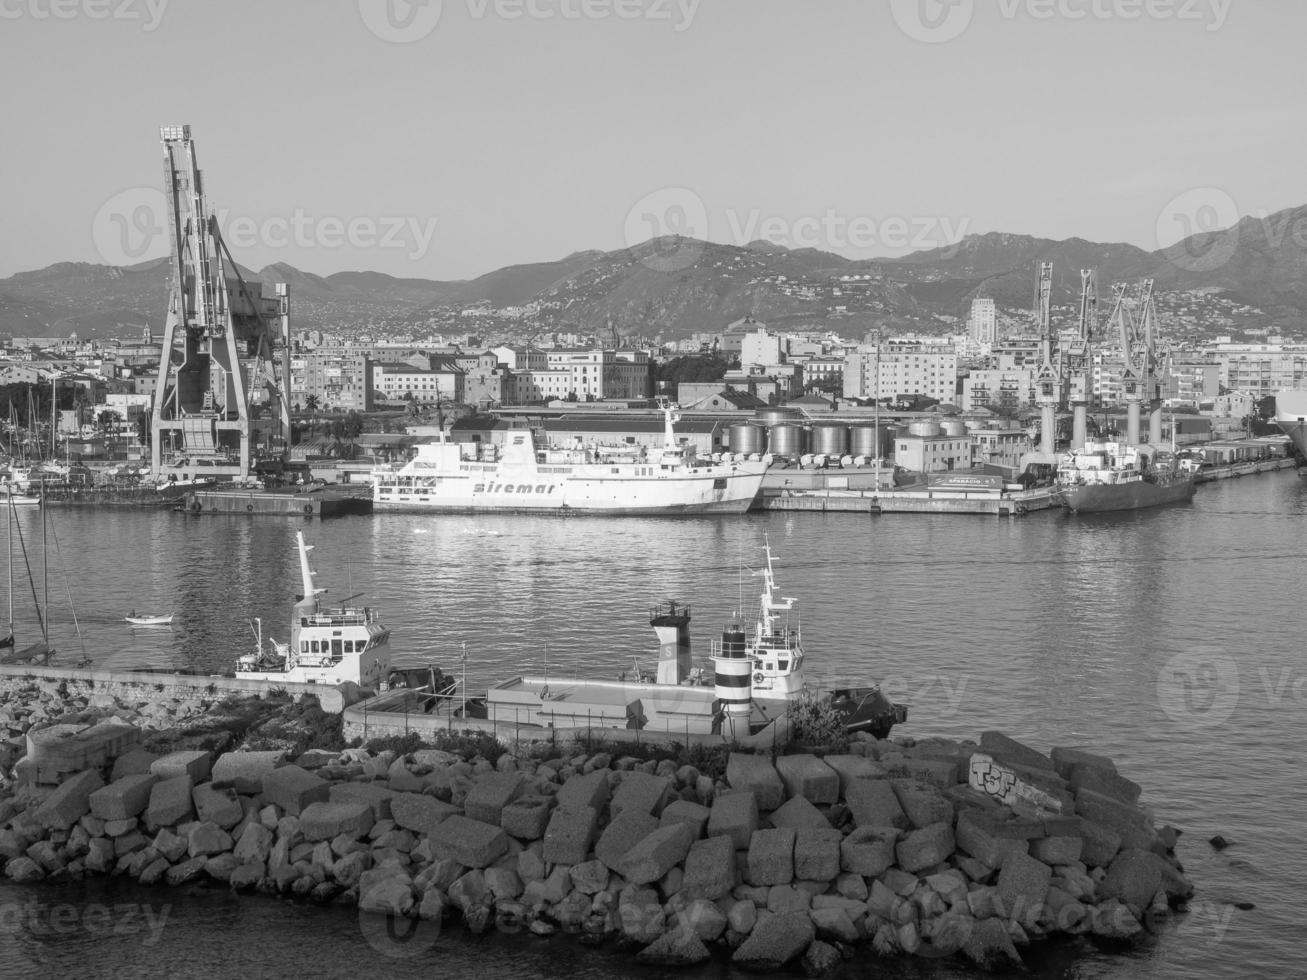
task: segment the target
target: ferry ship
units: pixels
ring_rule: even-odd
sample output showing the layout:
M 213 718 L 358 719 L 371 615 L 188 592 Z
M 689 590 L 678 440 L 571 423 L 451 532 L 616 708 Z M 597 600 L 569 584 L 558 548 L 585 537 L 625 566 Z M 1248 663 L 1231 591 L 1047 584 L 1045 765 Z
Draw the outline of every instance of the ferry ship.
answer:
M 1196 489 L 1197 463 L 1190 459 L 1179 458 L 1174 452 L 1108 441 L 1090 441 L 1082 448 L 1062 454 L 1058 463 L 1055 492 L 1057 498 L 1069 511 L 1085 513 L 1141 509 L 1191 499 Z
M 401 467 L 373 471 L 373 503 L 376 510 L 480 512 L 485 511 L 633 515 L 740 513 L 748 510 L 760 490 L 768 461 L 705 462 L 675 440 L 674 426 L 679 417 L 671 407 L 664 407 L 664 446 L 654 453 L 628 447 L 540 448 L 530 430 L 513 431 L 501 451 L 492 446 L 468 447 L 444 440 L 420 446 L 416 456 Z
M 358 596 L 350 596 L 337 607 L 328 607 L 318 598 L 327 590 L 315 588 L 308 556 L 312 546 L 306 544 L 302 532 L 296 532 L 302 581 L 302 593 L 293 607 L 289 642 L 281 643 L 270 639 L 265 646 L 260 622 L 255 620 L 256 650 L 237 659 L 235 677 L 279 683 L 317 683 L 329 686 L 351 681 L 362 687 L 380 689 L 391 676 L 390 630 L 382 624 L 378 611 L 367 607 L 351 607 L 344 604 Z
M 1298 461 L 1300 475 L 1307 475 L 1307 389 L 1289 389 L 1276 392 L 1276 424 L 1292 441 Z

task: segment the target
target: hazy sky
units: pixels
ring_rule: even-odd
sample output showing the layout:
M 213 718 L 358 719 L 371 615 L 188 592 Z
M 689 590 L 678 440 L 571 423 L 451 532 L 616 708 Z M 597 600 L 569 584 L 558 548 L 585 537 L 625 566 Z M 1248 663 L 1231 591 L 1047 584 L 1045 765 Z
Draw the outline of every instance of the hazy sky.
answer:
M 255 268 L 281 261 L 320 275 L 355 268 L 439 279 L 467 278 L 507 264 L 555 259 L 575 250 L 620 248 L 666 230 L 740 244 L 761 237 L 865 258 L 944 244 L 964 233 L 1003 231 L 1159 246 L 1193 230 L 1306 203 L 1302 38 L 1307 35 L 1307 5 L 1293 0 L 551 0 L 263 0 L 0 0 L 0 121 L 0 277 L 64 260 L 127 264 L 167 252 L 161 229 L 161 124 L 191 124 L 211 208 L 219 211 L 238 261 Z

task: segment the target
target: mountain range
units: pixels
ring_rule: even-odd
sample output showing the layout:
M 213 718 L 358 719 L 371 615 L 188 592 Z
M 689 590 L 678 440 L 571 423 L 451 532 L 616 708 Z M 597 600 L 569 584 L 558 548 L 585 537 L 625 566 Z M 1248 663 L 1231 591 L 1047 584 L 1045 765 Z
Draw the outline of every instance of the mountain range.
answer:
M 1307 315 L 1307 211 L 1307 204 L 1264 217 L 1245 217 L 1231 228 L 1194 235 L 1168 248 L 1150 252 L 1127 243 L 1095 243 L 1076 238 L 1060 241 L 999 232 L 966 236 L 956 244 L 894 258 L 854 260 L 816 249 L 790 249 L 763 241 L 740 246 L 669 237 L 614 251 L 581 251 L 555 261 L 508 266 L 470 280 L 440 281 L 361 271 L 320 276 L 280 263 L 241 275 L 290 285 L 294 327 L 347 332 L 352 327 L 379 333 L 467 332 L 471 327 L 459 311 L 478 306 L 490 311 L 527 307 L 475 322 L 478 331 L 529 335 L 557 331 L 670 339 L 717 330 L 746 315 L 778 326 L 823 325 L 857 338 L 873 327 L 936 330 L 965 317 L 972 297 L 986 295 L 1008 310 L 1030 308 L 1038 261 L 1053 262 L 1055 303 L 1069 308 L 1077 301 L 1080 268 L 1097 269 L 1100 296 L 1110 298 L 1109 284 L 1153 278 L 1159 291 L 1203 290 L 1244 311 L 1241 325 L 1293 334 Z M 159 259 L 127 267 L 64 262 L 0 280 L 0 332 L 16 336 L 127 337 L 161 327 L 168 300 L 169 260 Z

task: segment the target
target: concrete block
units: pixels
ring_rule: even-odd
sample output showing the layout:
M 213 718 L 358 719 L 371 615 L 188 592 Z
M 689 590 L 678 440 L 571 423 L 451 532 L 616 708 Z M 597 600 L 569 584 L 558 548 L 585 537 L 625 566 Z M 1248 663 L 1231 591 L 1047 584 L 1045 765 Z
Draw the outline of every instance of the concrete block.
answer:
M 726 780 L 731 788 L 753 792 L 759 811 L 764 812 L 775 810 L 784 800 L 784 784 L 768 756 L 733 752 L 728 757 Z
M 1006 856 L 1000 870 L 996 888 L 998 907 L 1004 917 L 1025 924 L 1032 922 L 1041 914 L 1052 876 L 1052 870 L 1045 864 L 1026 854 L 1013 853 Z
M 807 912 L 791 912 L 769 917 L 764 928 L 760 920 L 745 940 L 732 954 L 732 963 L 750 972 L 776 972 L 786 964 L 801 957 L 815 939 L 816 928 Z
M 263 774 L 261 782 L 263 795 L 266 801 L 280 807 L 287 815 L 298 815 L 311 803 L 329 801 L 330 785 L 326 780 L 296 765 L 288 764 L 273 768 Z
M 616 871 L 624 877 L 628 883 L 638 885 L 649 884 L 660 880 L 673 868 L 684 860 L 694 840 L 690 826 L 683 823 L 674 823 L 664 827 L 660 827 L 635 844 L 622 858 Z
M 1121 848 L 1122 842 L 1120 835 L 1097 822 L 1081 818 L 1079 832 L 1082 839 L 1082 850 L 1080 860 L 1088 867 L 1108 867 Z
M 501 813 L 501 826 L 507 834 L 519 840 L 528 842 L 543 839 L 556 801 L 553 797 L 543 796 L 526 796 L 518 799 L 507 805 Z
M 838 830 L 829 827 L 823 828 L 804 827 L 796 829 L 794 852 L 794 877 L 801 881 L 831 882 L 838 876 L 841 869 L 841 845 L 843 836 Z
M 800 796 L 815 804 L 833 804 L 839 800 L 840 778 L 837 772 L 818 757 L 806 754 L 780 755 L 775 762 L 775 767 L 789 797 Z
M 146 810 L 146 824 L 151 829 L 173 826 L 194 817 L 192 793 L 193 788 L 191 778 L 185 774 L 156 782 L 151 789 L 150 800 Z
M 675 823 L 684 823 L 690 827 L 694 840 L 702 837 L 706 829 L 711 812 L 709 807 L 687 800 L 677 799 L 665 806 L 660 817 L 660 826 L 666 826 Z
M 883 762 L 891 777 L 914 779 L 945 789 L 959 783 L 966 769 L 957 762 L 925 758 L 904 756 Z
M 69 830 L 90 810 L 90 796 L 105 786 L 98 770 L 90 769 L 71 776 L 58 786 L 36 809 L 33 816 L 36 822 L 48 829 Z
M 1029 855 L 1051 866 L 1072 864 L 1080 860 L 1084 842 L 1082 838 L 1077 836 L 1056 836 L 1036 839 L 1030 842 Z
M 389 799 L 389 805 L 393 820 L 397 826 L 421 835 L 429 835 L 445 820 L 460 813 L 459 807 L 443 802 L 434 797 L 422 794 L 406 793 L 393 793 Z
M 1003 764 L 1019 764 L 1052 772 L 1056 771 L 1052 761 L 1048 756 L 1000 732 L 988 731 L 981 734 L 980 750 Z
M 659 827 L 658 819 L 650 814 L 634 808 L 629 808 L 613 818 L 603 831 L 594 847 L 594 856 L 615 872 L 620 873 L 622 859 L 631 848 Z M 553 853 L 549 848 L 548 834 L 546 840 L 546 854 Z
M 878 779 L 874 780 L 857 780 L 851 783 L 846 793 L 845 801 L 857 827 L 870 826 L 882 827 L 891 826 L 907 829 L 908 821 L 888 780 Z
M 730 836 L 736 850 L 745 850 L 749 845 L 753 834 L 759 827 L 759 809 L 755 795 L 749 790 L 735 790 L 715 795 L 711 806 L 707 830 L 709 836 Z
M 222 755 L 213 763 L 211 780 L 216 787 L 231 786 L 239 794 L 252 795 L 262 791 L 264 775 L 276 768 L 287 764 L 287 754 L 284 750 L 253 752 L 229 752 Z
M 1087 789 L 1115 799 L 1128 805 L 1136 805 L 1141 795 L 1140 785 L 1114 771 L 1098 766 L 1082 763 L 1072 766 L 1068 780 L 1071 789 L 1077 792 L 1082 789 Z
M 111 777 L 111 781 L 116 781 L 124 776 L 150 773 L 150 767 L 157 757 L 154 753 L 141 748 L 134 748 L 120 755 L 114 760 Z
M 816 806 L 803 796 L 793 796 L 769 815 L 768 822 L 773 827 L 784 827 L 818 829 L 826 829 L 831 827 L 829 819 Z
M 225 830 L 229 830 L 237 825 L 244 817 L 244 810 L 239 799 L 231 788 L 215 789 L 210 782 L 193 787 L 192 798 L 198 819 L 211 822 Z
M 891 787 L 911 827 L 918 829 L 938 822 L 952 822 L 954 815 L 953 805 L 940 789 L 935 785 L 914 779 L 901 777 L 889 780 Z
M 438 858 L 450 858 L 469 868 L 486 868 L 507 852 L 509 845 L 508 838 L 501 828 L 457 814 L 443 821 L 432 830 L 430 837 L 432 851 Z
M 614 817 L 631 808 L 656 817 L 661 815 L 663 808 L 671 797 L 675 782 L 669 778 L 634 770 L 622 772 L 621 779 L 613 793 L 610 805 L 610 812 Z
M 503 808 L 518 798 L 522 791 L 522 778 L 520 773 L 514 772 L 503 773 L 495 772 L 478 777 L 464 800 L 464 811 L 468 818 L 496 826 L 500 825 Z
M 586 861 L 594 844 L 598 828 L 599 813 L 593 808 L 588 806 L 557 806 L 549 817 L 543 836 L 542 856 L 545 863 L 572 865 Z M 630 839 L 617 840 L 626 824 L 622 824 L 611 839 L 615 852 L 611 856 L 617 859 L 634 841 Z M 649 815 L 633 813 L 629 824 L 633 825 L 638 822 L 643 826 L 657 825 Z M 647 817 L 647 822 L 637 821 L 638 817 Z M 595 850 L 597 858 L 601 848 L 596 846 Z M 613 868 L 612 864 L 605 861 L 606 866 Z
M 938 823 L 923 828 L 911 831 L 896 844 L 896 857 L 898 866 L 905 871 L 913 873 L 944 862 L 955 850 L 955 840 L 952 826 L 947 823 Z
M 868 779 L 885 778 L 889 775 L 886 767 L 864 756 L 842 754 L 844 755 L 828 755 L 824 757 L 824 762 L 837 773 L 840 783 L 840 793 L 842 799 L 848 786 L 855 779 Z
M 679 894 L 690 900 L 702 898 L 715 901 L 728 895 L 736 885 L 736 872 L 735 849 L 732 839 L 726 836 L 714 836 L 695 841 L 691 846 L 684 863 L 685 873 Z
M 355 782 L 331 783 L 328 798 L 328 802 L 366 802 L 372 808 L 374 822 L 392 819 L 391 800 L 396 795 L 394 790 L 375 782 Z
M 208 751 L 191 750 L 168 753 L 156 759 L 151 763 L 150 772 L 160 779 L 174 778 L 179 775 L 189 775 L 194 784 L 199 784 L 209 779 L 211 774 L 212 758 Z
M 793 828 L 778 828 L 755 831 L 751 838 L 747 858 L 747 882 L 756 886 L 769 886 L 789 883 L 794 880 L 794 851 L 796 832 Z
M 862 826 L 855 829 L 841 842 L 841 867 L 844 871 L 870 878 L 878 877 L 894 864 L 896 858 L 895 847 L 902 832 L 897 828 L 891 827 Z
M 374 823 L 372 808 L 365 801 L 318 802 L 311 803 L 299 814 L 299 830 L 309 842 L 329 841 L 343 834 L 357 840 L 370 831 Z
M 956 823 L 956 843 L 959 848 L 991 868 L 999 868 L 1009 853 L 1028 853 L 1028 841 L 1023 838 L 1001 836 L 1002 821 L 995 819 L 987 819 L 983 812 L 967 810 L 959 814 Z
M 601 813 L 612 797 L 608 779 L 609 769 L 597 769 L 590 772 L 570 777 L 560 786 L 556 796 L 558 806 L 563 807 L 588 806 Z
M 149 804 L 152 787 L 156 781 L 156 776 L 147 773 L 125 776 L 90 794 L 89 803 L 91 813 L 104 821 L 117 821 L 138 817 Z
M 1149 849 L 1156 839 L 1156 833 L 1144 812 L 1120 801 L 1088 789 L 1082 789 L 1075 794 L 1075 809 L 1077 814 L 1106 828 L 1120 837 L 1122 848 Z
M 1070 779 L 1071 770 L 1075 765 L 1085 764 L 1116 773 L 1116 767 L 1114 761 L 1109 757 L 1076 747 L 1054 747 L 1050 753 L 1050 758 L 1058 775 L 1065 779 Z

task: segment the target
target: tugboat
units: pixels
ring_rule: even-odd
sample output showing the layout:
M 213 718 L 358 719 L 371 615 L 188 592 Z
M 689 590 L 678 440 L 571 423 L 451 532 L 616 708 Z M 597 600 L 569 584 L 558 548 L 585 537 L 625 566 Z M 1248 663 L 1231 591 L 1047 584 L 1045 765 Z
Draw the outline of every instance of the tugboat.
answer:
M 352 682 L 362 687 L 380 689 L 391 675 L 390 629 L 383 625 L 375 609 L 345 605 L 356 596 L 347 597 L 338 607 L 327 607 L 318 598 L 327 590 L 314 588 L 308 554 L 312 547 L 306 544 L 302 532 L 297 532 L 303 592 L 292 609 L 290 642 L 280 643 L 271 639 L 265 647 L 260 620 L 255 620 L 256 650 L 240 657 L 235 670 L 236 677 L 280 683 L 315 683 L 330 685 Z
M 786 713 L 797 699 L 811 693 L 804 682 L 805 654 L 793 598 L 778 595 L 769 543 L 765 547 L 766 564 L 758 573 L 763 580 L 757 618 L 750 632 L 740 622 L 730 623 L 711 647 L 712 675 L 692 665 L 689 636 L 690 606 L 670 599 L 652 609 L 650 621 L 661 641 L 657 667 L 651 671 L 636 666 L 634 679 L 596 680 L 519 676 L 488 689 L 484 705 L 485 717 L 494 722 L 522 726 L 627 728 L 689 734 L 743 736 L 757 732 Z M 849 730 L 866 730 L 883 739 L 895 724 L 906 719 L 906 707 L 890 703 L 877 687 L 835 691 L 830 700 Z

